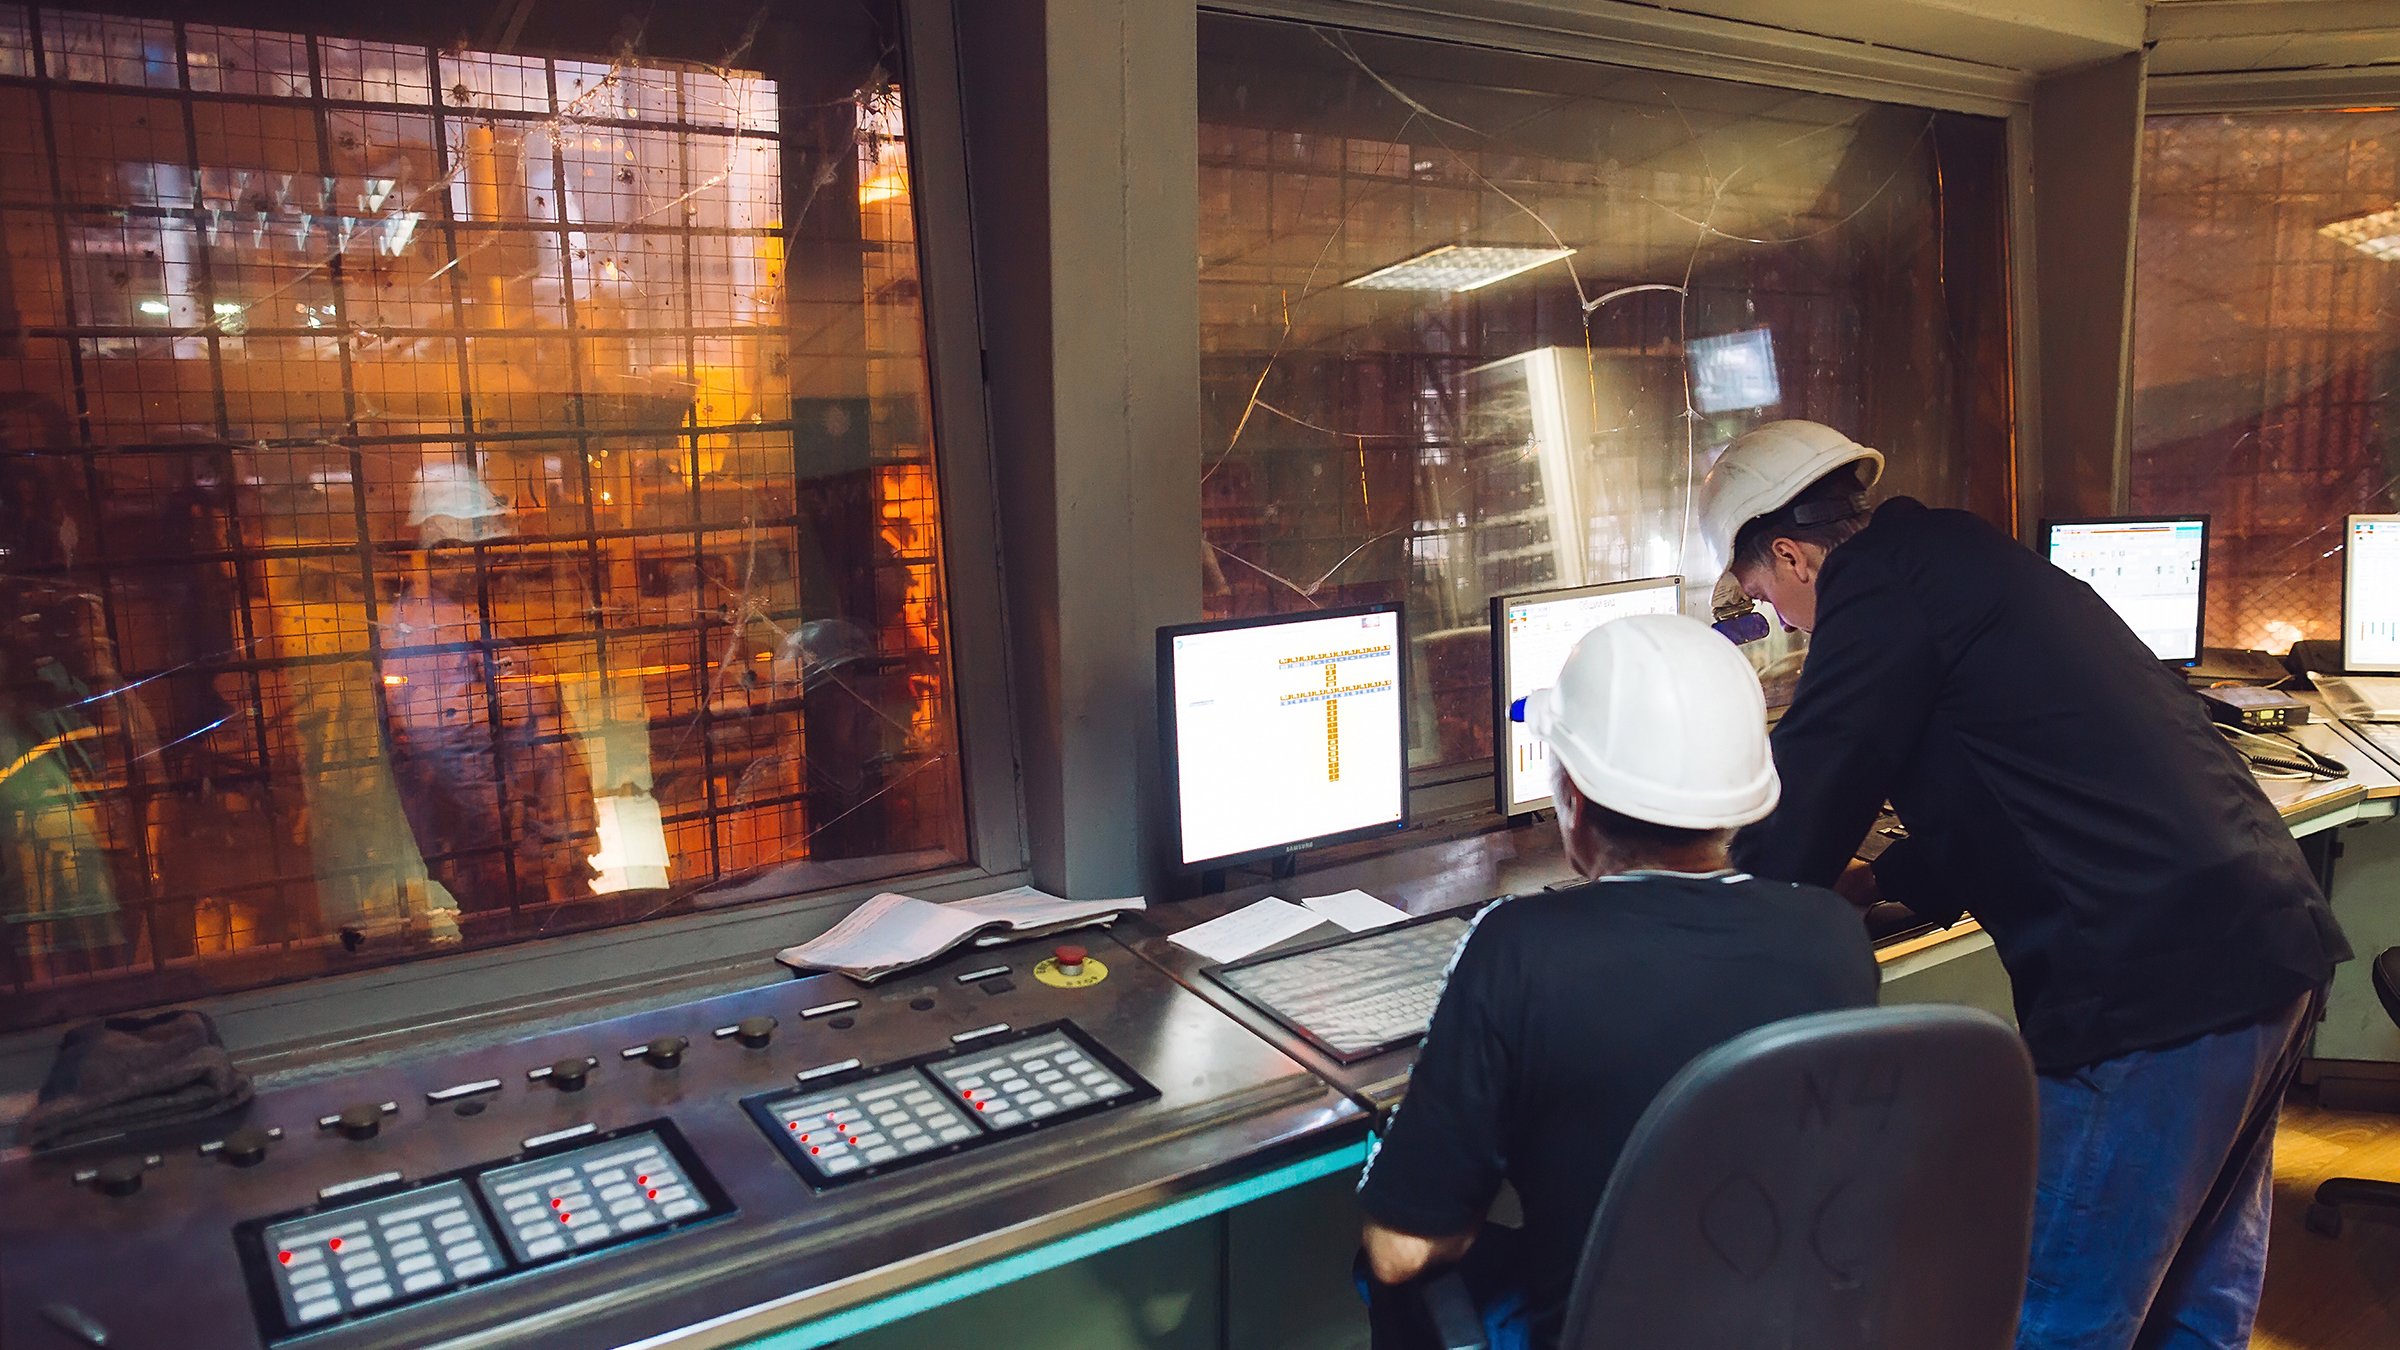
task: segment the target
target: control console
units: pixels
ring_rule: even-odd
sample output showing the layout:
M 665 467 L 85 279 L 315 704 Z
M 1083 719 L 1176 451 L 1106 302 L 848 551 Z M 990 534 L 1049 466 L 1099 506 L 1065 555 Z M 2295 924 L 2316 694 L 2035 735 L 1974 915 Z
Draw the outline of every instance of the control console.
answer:
M 722 1343 L 731 1322 L 756 1335 L 832 1312 L 1364 1134 L 1364 1113 L 1299 1064 L 1106 937 L 1037 962 L 1044 949 L 988 948 L 871 987 L 826 974 L 641 1012 L 498 1031 L 350 1071 L 304 1068 L 262 1081 L 252 1102 L 227 1119 L 0 1162 L 0 1339 L 10 1350 L 97 1345 L 380 1347 Z

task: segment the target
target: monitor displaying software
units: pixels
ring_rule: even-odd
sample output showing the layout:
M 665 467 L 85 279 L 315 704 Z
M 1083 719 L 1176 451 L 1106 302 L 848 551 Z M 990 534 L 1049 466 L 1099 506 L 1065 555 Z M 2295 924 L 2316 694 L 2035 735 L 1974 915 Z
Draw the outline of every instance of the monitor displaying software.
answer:
M 1523 815 L 1551 805 L 1550 759 L 1546 745 L 1509 715 L 1513 703 L 1555 682 L 1570 650 L 1583 635 L 1609 621 L 1630 615 L 1679 612 L 1681 578 L 1669 576 L 1601 585 L 1493 597 L 1496 791 L 1499 811 L 1505 816 Z
M 1158 635 L 1160 713 L 1180 861 L 1187 868 L 1221 867 L 1399 829 L 1407 824 L 1406 643 L 1400 606 L 1387 604 L 1267 618 L 1161 628 Z
M 2161 660 L 2189 664 L 2200 659 L 2208 524 L 2205 516 L 2126 517 L 2044 523 L 2045 554 L 2053 564 L 2091 586 Z
M 2345 556 L 2342 628 L 2344 669 L 2356 673 L 2400 673 L 2400 515 L 2353 515 L 2348 517 Z

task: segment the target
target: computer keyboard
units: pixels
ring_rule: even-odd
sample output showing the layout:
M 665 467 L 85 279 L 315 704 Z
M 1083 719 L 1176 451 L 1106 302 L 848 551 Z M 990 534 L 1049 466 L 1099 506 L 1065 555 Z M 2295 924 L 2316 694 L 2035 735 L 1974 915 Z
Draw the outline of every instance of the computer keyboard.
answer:
M 1372 930 L 1294 951 L 1212 968 L 1207 974 L 1239 996 L 1345 1064 L 1411 1042 L 1426 1033 L 1452 956 L 1470 928 L 1466 917 L 1451 916 Z

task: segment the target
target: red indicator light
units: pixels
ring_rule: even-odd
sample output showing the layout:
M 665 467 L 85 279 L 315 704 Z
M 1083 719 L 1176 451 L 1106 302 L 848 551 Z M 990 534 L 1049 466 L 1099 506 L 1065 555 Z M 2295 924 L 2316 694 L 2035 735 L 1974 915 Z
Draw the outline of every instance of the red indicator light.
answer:
M 563 1209 L 563 1199 L 559 1198 L 553 1198 L 549 1203 L 554 1210 Z
M 561 1223 L 566 1224 L 571 1222 L 571 1213 L 562 1211 L 559 1216 Z
M 341 1238 L 336 1237 L 329 1240 L 328 1246 L 330 1250 L 337 1252 L 341 1250 L 343 1243 Z
M 286 1265 L 290 1264 L 293 1259 L 293 1253 L 288 1250 L 279 1251 L 278 1258 L 281 1263 Z
M 651 1189 L 647 1193 L 649 1199 L 654 1200 L 658 1199 L 658 1191 L 655 1189 Z
M 792 1121 L 787 1123 L 787 1128 L 792 1131 L 796 1132 L 800 1129 L 797 1121 Z M 646 1182 L 646 1177 L 639 1178 L 640 1181 Z M 802 1135 L 803 1140 L 808 1136 Z
M 987 1111 L 989 1108 L 989 1102 L 980 1102 L 975 1104 L 978 1111 Z
M 821 1147 L 813 1146 L 808 1150 L 812 1156 L 817 1155 L 821 1153 Z
M 647 1174 L 637 1175 L 637 1184 L 646 1186 L 648 1179 Z M 797 1129 L 797 1122 L 792 1122 L 792 1129 Z

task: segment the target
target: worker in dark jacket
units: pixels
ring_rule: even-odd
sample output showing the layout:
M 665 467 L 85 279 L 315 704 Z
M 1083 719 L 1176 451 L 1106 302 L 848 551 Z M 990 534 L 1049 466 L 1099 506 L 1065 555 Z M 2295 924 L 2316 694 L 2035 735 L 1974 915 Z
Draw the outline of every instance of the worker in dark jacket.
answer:
M 2041 1182 L 2020 1348 L 2246 1347 L 2264 1272 L 2275 1119 L 2332 967 L 2351 954 L 2289 830 L 2193 696 L 2093 591 L 1974 516 L 1897 497 L 1868 514 L 1865 493 L 1882 469 L 1881 455 L 1813 422 L 1775 422 L 1744 435 L 1714 465 L 1701 492 L 1700 523 L 1747 593 L 1811 636 L 1805 671 L 1772 741 L 1785 792 L 1777 811 L 1736 838 L 1734 863 L 1763 877 L 1839 887 L 1855 901 L 1891 898 L 1944 925 L 1972 911 L 2010 972 L 2019 1024 L 2041 1075 Z M 1887 798 L 1908 830 L 1870 869 L 1848 861 Z

